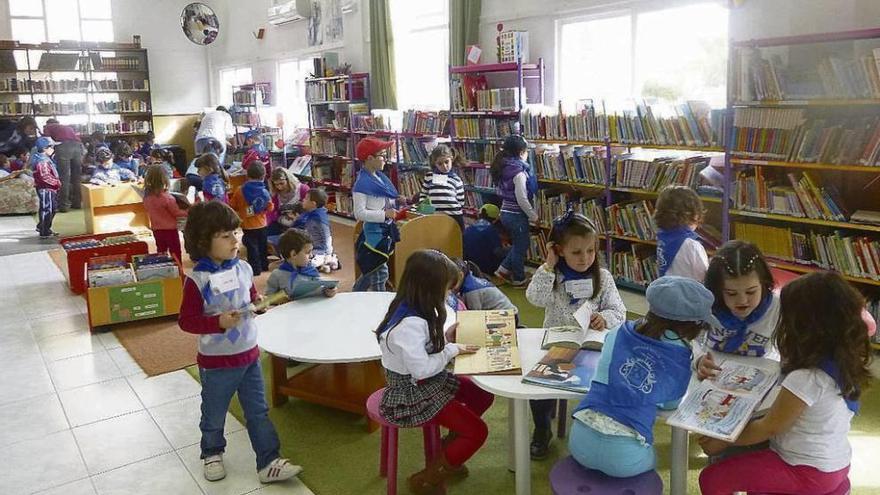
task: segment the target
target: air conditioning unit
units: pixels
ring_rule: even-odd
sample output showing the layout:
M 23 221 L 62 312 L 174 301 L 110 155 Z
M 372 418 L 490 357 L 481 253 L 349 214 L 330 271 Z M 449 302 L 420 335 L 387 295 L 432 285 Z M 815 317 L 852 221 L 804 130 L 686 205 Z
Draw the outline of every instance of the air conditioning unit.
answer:
M 297 8 L 297 0 L 273 0 L 271 5 L 268 10 L 268 22 L 273 25 L 280 25 L 305 19 L 304 15 L 301 15 Z

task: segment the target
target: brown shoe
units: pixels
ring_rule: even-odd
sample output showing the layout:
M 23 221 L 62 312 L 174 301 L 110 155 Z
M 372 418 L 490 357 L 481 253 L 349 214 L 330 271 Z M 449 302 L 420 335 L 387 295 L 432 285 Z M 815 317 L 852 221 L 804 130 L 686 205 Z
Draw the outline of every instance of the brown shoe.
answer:
M 454 478 L 461 478 L 468 475 L 468 471 L 466 467 L 462 465 L 458 466 L 453 466 L 448 463 L 445 458 L 441 456 L 442 457 L 431 462 L 427 468 L 413 475 L 408 478 L 408 484 L 411 492 L 416 495 L 433 495 L 443 493 L 443 485 L 446 480 Z

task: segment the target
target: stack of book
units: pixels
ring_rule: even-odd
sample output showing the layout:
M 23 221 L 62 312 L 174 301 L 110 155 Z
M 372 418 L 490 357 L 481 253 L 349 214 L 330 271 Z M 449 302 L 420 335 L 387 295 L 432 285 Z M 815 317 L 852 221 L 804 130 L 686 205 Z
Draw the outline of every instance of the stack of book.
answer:
M 412 110 L 408 110 L 403 113 L 402 124 L 402 132 L 433 135 L 437 135 L 444 134 L 447 129 L 449 115 L 447 111 L 433 112 L 427 112 Z
M 659 277 L 659 272 L 655 254 L 650 255 L 640 254 L 637 251 L 637 246 L 633 245 L 630 251 L 617 251 L 612 253 L 611 267 L 611 271 L 614 277 L 636 284 L 643 286 L 647 286 L 654 280 Z
M 605 160 L 602 156 L 602 148 L 598 149 L 588 146 L 561 146 L 558 151 L 549 149 L 540 149 L 530 152 L 533 167 L 540 178 L 552 180 L 587 183 L 605 185 Z
M 653 206 L 650 202 L 643 200 L 638 202 L 628 203 L 613 204 L 606 209 L 606 214 L 608 219 L 610 232 L 616 235 L 634 237 L 643 240 L 652 240 L 656 239 L 656 228 L 653 218 L 654 211 Z
M 818 175 L 809 172 L 787 173 L 781 176 L 788 183 L 766 179 L 762 168 L 757 166 L 752 176 L 744 172 L 739 174 L 734 185 L 733 195 L 735 204 L 738 209 L 822 220 L 847 222 L 849 214 L 834 185 L 823 185 Z
M 131 265 L 127 262 L 124 254 L 120 255 L 115 255 L 96 257 L 88 261 L 87 268 L 87 275 L 89 287 L 101 287 L 126 284 L 136 282 L 134 273 L 131 268 Z
M 158 253 L 132 257 L 132 262 L 135 272 L 136 280 L 141 281 L 165 278 L 174 278 L 179 276 L 178 266 L 174 259 L 169 255 L 164 253 Z
M 617 187 L 635 188 L 653 191 L 659 191 L 668 186 L 673 185 L 686 186 L 696 189 L 699 182 L 699 174 L 709 163 L 710 157 L 699 155 L 675 157 L 639 154 L 637 155 L 625 155 L 616 161 L 613 177 L 613 184 Z

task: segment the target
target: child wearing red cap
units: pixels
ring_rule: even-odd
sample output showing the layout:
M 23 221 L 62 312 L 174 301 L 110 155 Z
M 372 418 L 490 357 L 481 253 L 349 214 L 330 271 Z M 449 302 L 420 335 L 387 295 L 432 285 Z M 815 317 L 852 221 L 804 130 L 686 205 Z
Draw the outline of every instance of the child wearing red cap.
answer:
M 394 208 L 399 195 L 397 190 L 389 178 L 382 173 L 386 158 L 385 153 L 395 143 L 371 137 L 366 137 L 358 142 L 356 149 L 356 158 L 364 163 L 353 186 L 353 205 L 355 218 L 363 222 L 363 229 L 356 242 L 356 262 L 362 274 L 353 287 L 353 291 L 385 291 L 389 275 L 387 262 L 399 237 L 399 233 L 393 220 L 398 212 Z

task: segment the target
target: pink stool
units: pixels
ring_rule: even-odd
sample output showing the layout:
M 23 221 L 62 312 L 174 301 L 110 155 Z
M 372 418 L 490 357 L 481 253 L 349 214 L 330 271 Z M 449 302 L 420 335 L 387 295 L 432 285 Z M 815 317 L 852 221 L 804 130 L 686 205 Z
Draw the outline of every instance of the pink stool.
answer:
M 381 426 L 380 476 L 387 478 L 387 495 L 397 495 L 398 427 L 386 421 L 379 413 L 379 405 L 386 388 L 382 388 L 371 394 L 366 403 L 368 417 Z M 423 430 L 425 462 L 426 466 L 442 452 L 439 425 L 430 421 L 420 426 Z
M 662 495 L 663 491 L 662 481 L 656 471 L 650 471 L 631 478 L 616 478 L 608 476 L 599 471 L 586 469 L 569 456 L 555 464 L 550 473 L 551 490 L 554 495 L 579 495 L 583 494 L 598 495 Z

